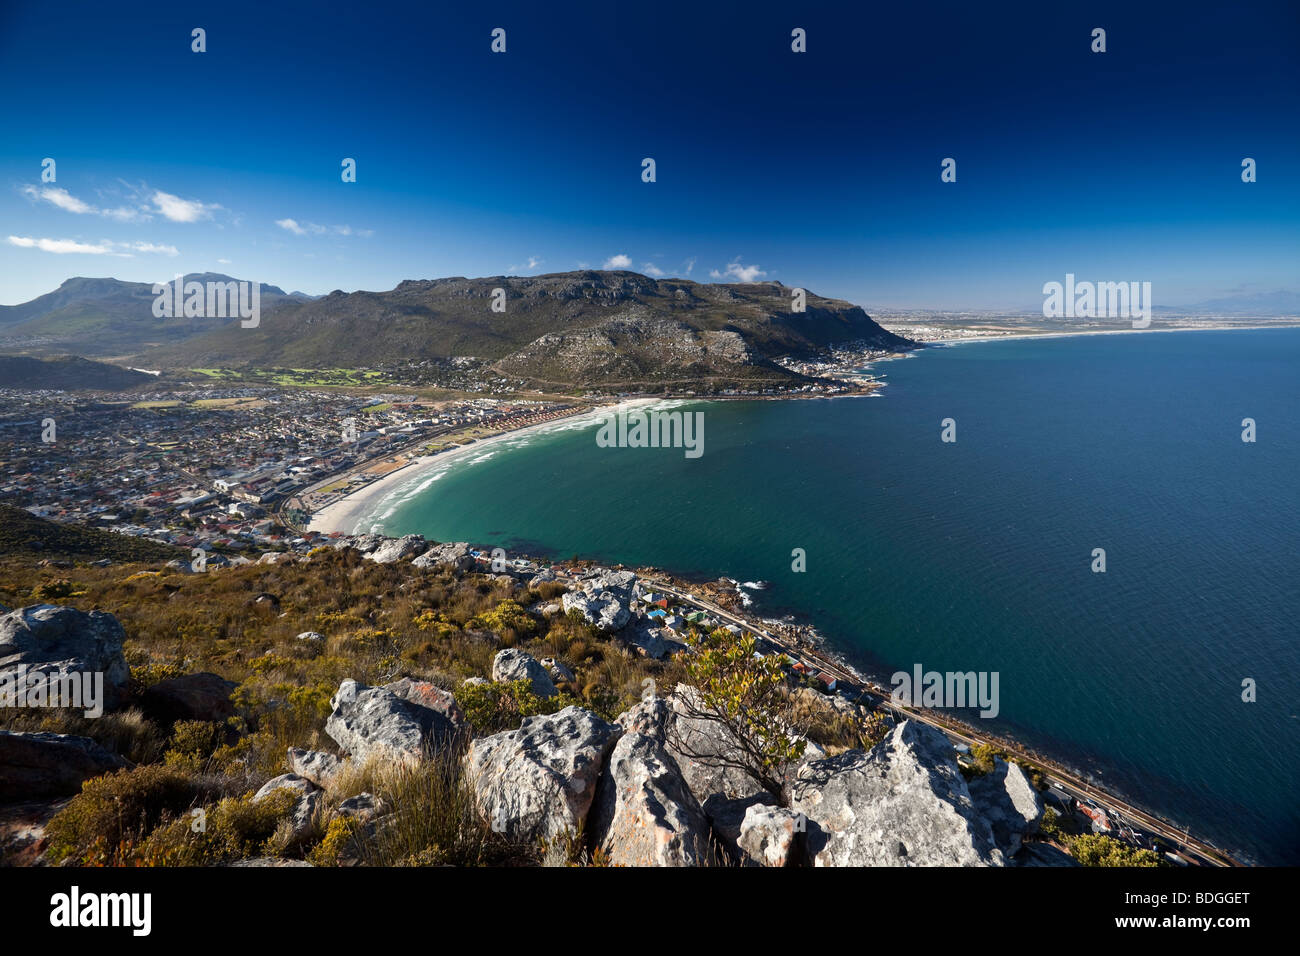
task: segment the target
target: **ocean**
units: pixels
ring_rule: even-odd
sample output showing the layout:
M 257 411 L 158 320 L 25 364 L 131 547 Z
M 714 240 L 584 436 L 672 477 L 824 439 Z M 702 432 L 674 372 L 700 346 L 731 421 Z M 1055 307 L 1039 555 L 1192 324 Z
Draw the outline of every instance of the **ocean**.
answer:
M 1249 862 L 1300 864 L 1300 408 L 1300 328 L 1107 335 L 957 343 L 874 365 L 887 385 L 876 396 L 802 401 L 726 401 L 682 406 L 704 412 L 704 452 L 694 459 L 675 449 L 597 447 L 595 422 L 569 423 L 483 449 L 394 492 L 377 511 L 383 531 L 502 546 L 511 551 L 656 566 L 687 575 L 770 583 L 752 594 L 756 613 L 810 620 L 836 650 L 873 676 L 914 669 L 999 673 L 999 713 L 982 725 L 1015 738 Z M 954 420 L 956 442 L 941 442 L 942 420 Z M 1242 442 L 1245 418 L 1255 421 L 1256 442 Z M 793 571 L 795 548 L 806 554 L 806 572 Z M 1105 550 L 1105 573 L 1094 572 L 1096 548 Z M 1253 682 L 1255 701 L 1243 701 L 1244 682 Z

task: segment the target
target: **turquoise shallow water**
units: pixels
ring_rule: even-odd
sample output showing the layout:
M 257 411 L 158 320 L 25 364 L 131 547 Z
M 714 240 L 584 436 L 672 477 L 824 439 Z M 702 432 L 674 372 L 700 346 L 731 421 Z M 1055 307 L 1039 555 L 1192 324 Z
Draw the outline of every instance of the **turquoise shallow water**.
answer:
M 998 671 L 1001 701 L 995 725 L 1224 847 L 1263 863 L 1300 863 L 1300 638 L 1300 329 L 1100 336 L 960 344 L 877 365 L 888 384 L 879 397 L 791 402 L 728 402 L 688 406 L 705 412 L 705 454 L 692 461 L 679 450 L 597 448 L 595 422 L 528 436 L 461 461 L 384 503 L 383 530 L 566 556 L 573 554 L 772 584 L 755 595 L 759 612 L 806 616 L 844 653 L 878 675 L 912 669 Z M 957 421 L 957 443 L 940 442 L 940 420 Z M 806 549 L 807 573 L 791 572 L 791 549 Z M 1258 442 L 1240 441 L 1245 416 L 1258 422 Z M 1107 573 L 1090 571 L 1093 548 L 1106 549 Z M 1257 681 L 1257 703 L 1241 701 L 1242 679 Z

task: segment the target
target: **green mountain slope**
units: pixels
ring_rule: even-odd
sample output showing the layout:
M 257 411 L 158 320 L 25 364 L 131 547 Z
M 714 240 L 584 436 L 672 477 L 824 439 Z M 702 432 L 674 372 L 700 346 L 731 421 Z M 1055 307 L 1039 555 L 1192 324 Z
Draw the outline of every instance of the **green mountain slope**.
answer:
M 252 330 L 229 324 L 187 341 L 145 353 L 136 360 L 147 367 L 277 366 L 319 368 L 354 367 L 475 356 L 506 374 L 559 384 L 669 381 L 703 376 L 788 379 L 791 374 L 770 363 L 778 355 L 809 355 L 831 344 L 864 341 L 878 348 L 905 348 L 911 343 L 880 328 L 860 307 L 808 293 L 806 312 L 792 312 L 792 290 L 778 283 L 706 284 L 674 279 L 658 280 L 630 272 L 583 271 L 539 276 L 406 280 L 389 292 L 335 292 L 310 302 L 285 302 Z M 506 312 L 491 311 L 493 289 L 505 289 Z

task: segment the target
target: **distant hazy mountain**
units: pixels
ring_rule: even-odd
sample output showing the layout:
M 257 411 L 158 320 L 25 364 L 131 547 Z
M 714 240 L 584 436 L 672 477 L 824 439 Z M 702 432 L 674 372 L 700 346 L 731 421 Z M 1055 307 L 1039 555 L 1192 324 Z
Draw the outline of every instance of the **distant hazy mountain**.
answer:
M 158 318 L 153 315 L 154 296 L 151 283 L 127 282 L 111 278 L 74 277 L 64 282 L 57 290 L 20 305 L 0 307 L 0 351 L 51 355 L 69 353 L 90 356 L 123 356 L 209 332 L 212 328 L 212 319 Z M 295 299 L 279 288 L 262 283 L 261 289 L 263 313 L 273 310 L 278 304 Z M 225 282 L 238 281 L 220 273 L 187 274 L 184 281 Z
M 150 368 L 239 366 L 352 367 L 466 356 L 490 360 L 502 373 L 553 384 L 657 383 L 708 377 L 785 378 L 789 375 L 769 360 L 783 354 L 807 355 L 829 344 L 866 340 L 881 348 L 905 347 L 909 342 L 880 328 L 860 307 L 808 293 L 805 313 L 792 312 L 792 290 L 778 283 L 705 284 L 675 279 L 656 280 L 633 272 L 584 271 L 528 277 L 455 278 L 405 281 L 388 292 L 335 292 L 314 301 L 285 301 L 254 330 L 228 324 L 197 337 L 144 354 L 136 361 Z M 493 289 L 505 289 L 505 313 L 491 311 Z
M 1213 299 L 1181 307 L 1157 306 L 1157 311 L 1168 313 L 1213 314 L 1279 317 L 1300 316 L 1300 293 L 1279 290 L 1274 292 L 1239 295 Z
M 47 359 L 33 357 L 0 355 L 0 386 L 29 389 L 88 390 L 122 390 L 147 382 L 157 381 L 154 376 L 115 365 L 74 357 Z

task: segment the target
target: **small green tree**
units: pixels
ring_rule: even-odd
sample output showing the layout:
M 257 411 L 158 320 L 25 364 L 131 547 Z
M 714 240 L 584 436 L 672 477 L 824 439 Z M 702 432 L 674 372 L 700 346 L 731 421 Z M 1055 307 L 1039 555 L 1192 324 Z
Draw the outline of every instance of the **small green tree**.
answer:
M 806 742 L 796 730 L 783 659 L 780 655 L 758 655 L 753 635 L 734 635 L 721 627 L 696 642 L 695 652 L 687 661 L 687 671 L 697 693 L 678 692 L 675 708 L 688 722 L 699 721 L 716 724 L 722 734 L 684 732 L 674 721 L 673 746 L 693 760 L 708 766 L 737 769 L 788 805 L 789 799 L 789 779 L 792 766 L 802 757 Z M 718 746 L 719 735 L 726 744 Z

